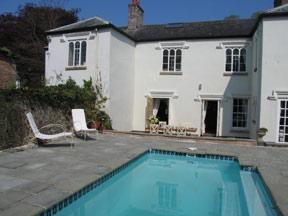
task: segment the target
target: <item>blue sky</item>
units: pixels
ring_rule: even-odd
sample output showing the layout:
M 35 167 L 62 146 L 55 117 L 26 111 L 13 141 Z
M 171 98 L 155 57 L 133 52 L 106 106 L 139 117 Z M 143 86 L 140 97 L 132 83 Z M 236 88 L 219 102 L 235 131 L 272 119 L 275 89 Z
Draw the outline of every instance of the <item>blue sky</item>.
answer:
M 144 19 L 146 24 L 154 24 L 163 23 L 214 20 L 222 19 L 226 16 L 233 14 L 238 15 L 242 18 L 249 18 L 253 12 L 269 9 L 273 6 L 273 0 L 142 0 L 141 4 L 145 12 Z M 118 26 L 127 25 L 128 3 L 132 0 L 69 0 L 65 7 L 68 8 L 81 8 L 80 17 L 81 19 L 93 17 L 97 15 L 109 21 Z M 15 12 L 19 5 L 29 2 L 37 3 L 39 0 L 0 0 L 0 13 L 11 12 Z

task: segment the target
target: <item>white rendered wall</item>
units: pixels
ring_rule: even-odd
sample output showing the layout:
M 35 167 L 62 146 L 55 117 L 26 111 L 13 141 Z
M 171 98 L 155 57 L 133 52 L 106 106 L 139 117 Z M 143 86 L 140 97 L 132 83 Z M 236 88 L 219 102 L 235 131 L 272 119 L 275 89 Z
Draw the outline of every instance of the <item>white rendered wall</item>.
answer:
M 254 139 L 256 139 L 257 135 L 257 131 L 259 128 L 260 121 L 260 117 L 261 101 L 260 102 L 261 96 L 261 80 L 262 62 L 262 58 L 263 52 L 262 54 L 263 34 L 263 24 L 264 23 L 260 22 L 257 30 L 254 34 L 253 39 L 253 58 L 251 78 L 251 114 L 252 118 L 251 120 L 250 137 Z
M 262 68 L 261 91 L 261 100 L 260 123 L 260 127 L 265 127 L 268 129 L 268 133 L 264 138 L 265 141 L 270 142 L 278 142 L 278 126 L 279 122 L 278 115 L 279 100 L 268 99 L 269 96 L 272 96 L 273 91 L 288 91 L 288 33 L 287 29 L 288 23 L 288 17 L 283 17 L 281 18 L 264 18 L 263 23 L 263 45 Z
M 92 78 L 94 85 L 96 81 L 96 52 L 95 52 L 97 45 L 96 37 L 92 39 L 87 39 L 87 45 L 86 70 L 67 70 L 68 64 L 69 45 L 69 41 L 72 40 L 87 38 L 86 36 L 63 37 L 63 35 L 55 35 L 49 36 L 50 40 L 48 46 L 48 50 L 46 53 L 46 63 L 45 76 L 47 85 L 57 85 L 65 82 L 70 77 L 75 80 L 78 85 L 83 86 L 83 80 L 88 80 Z M 57 75 L 59 78 L 61 79 L 57 79 Z
M 227 76 L 224 75 L 225 69 L 225 49 L 219 49 L 220 43 L 233 42 L 246 42 L 245 38 L 232 40 L 230 39 L 224 40 L 203 40 L 185 41 L 185 46 L 190 47 L 183 50 L 182 69 L 183 75 L 160 75 L 162 68 L 162 50 L 156 48 L 160 46 L 158 42 L 138 43 L 136 47 L 135 68 L 134 122 L 133 125 L 134 130 L 145 130 L 145 115 L 146 97 L 152 91 L 174 91 L 179 97 L 170 99 L 170 125 L 188 125 L 198 128 L 198 133 L 200 133 L 201 121 L 201 102 L 194 101 L 200 95 L 222 95 L 226 98 L 221 102 L 220 117 L 220 136 L 231 136 L 248 137 L 250 132 L 236 132 L 231 130 L 232 126 L 232 106 L 233 102 L 232 97 L 241 96 L 249 96 L 251 89 L 250 79 L 251 73 L 251 47 L 248 48 L 247 65 L 248 75 L 236 76 L 237 75 Z M 202 84 L 202 89 L 198 90 L 199 84 Z
M 110 93 L 109 97 L 110 111 L 110 116 L 112 119 L 112 123 L 113 129 L 124 131 L 131 131 L 133 128 L 133 110 L 134 88 L 134 73 L 135 51 L 135 43 L 123 35 L 114 30 L 111 30 L 110 53 Z

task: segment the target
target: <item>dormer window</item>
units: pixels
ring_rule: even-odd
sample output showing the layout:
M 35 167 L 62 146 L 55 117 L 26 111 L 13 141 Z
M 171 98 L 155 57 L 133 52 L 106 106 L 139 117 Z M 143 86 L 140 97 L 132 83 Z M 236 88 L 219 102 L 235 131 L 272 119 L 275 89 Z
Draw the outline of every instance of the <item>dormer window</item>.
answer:
M 246 49 L 244 48 L 230 48 L 226 49 L 226 63 L 225 68 L 226 72 L 246 72 Z
M 180 49 L 164 49 L 163 52 L 163 61 L 162 68 L 163 72 L 180 72 L 182 69 L 182 50 Z
M 82 66 L 86 65 L 86 60 L 87 42 L 85 41 L 72 41 L 74 42 L 69 42 L 69 54 L 68 65 L 69 67 L 78 66 Z

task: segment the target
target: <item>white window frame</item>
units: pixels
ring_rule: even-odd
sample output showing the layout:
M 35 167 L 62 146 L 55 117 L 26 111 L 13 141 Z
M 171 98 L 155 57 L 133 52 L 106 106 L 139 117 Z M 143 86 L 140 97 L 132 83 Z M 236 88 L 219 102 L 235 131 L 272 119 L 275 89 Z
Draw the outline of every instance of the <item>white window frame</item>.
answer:
M 247 48 L 245 47 L 226 47 L 225 50 L 225 72 L 228 73 L 247 73 Z M 231 63 L 230 61 L 231 66 L 230 70 L 227 70 L 227 61 L 228 57 L 227 52 L 229 50 L 231 50 Z M 241 70 L 241 64 L 242 50 L 245 50 L 245 54 L 244 61 L 245 70 Z M 234 70 L 234 57 L 238 57 L 238 66 L 237 70 Z M 239 52 L 237 56 L 234 53 L 235 50 L 239 50 L 237 51 Z
M 288 141 L 285 141 L 285 135 L 288 135 L 286 132 L 285 134 L 285 127 L 288 127 L 288 122 L 284 123 L 283 128 L 284 126 L 284 141 L 280 141 L 280 130 L 281 124 L 280 126 L 281 112 L 282 108 L 281 107 L 281 102 L 283 101 L 288 102 L 288 98 L 279 98 L 278 106 L 277 119 L 277 130 L 276 128 L 277 133 L 275 134 L 277 134 L 276 139 L 276 143 L 285 144 L 287 144 L 288 142 Z M 286 116 L 286 113 L 284 113 L 284 121 L 288 121 L 288 116 Z M 287 110 L 288 112 L 288 108 L 286 109 L 286 107 L 282 110 L 284 110 L 284 112 Z
M 167 48 L 169 47 L 162 49 L 162 72 L 168 73 L 170 72 L 181 73 L 182 71 L 183 56 L 183 52 L 182 48 Z M 167 51 L 168 51 L 168 57 L 167 55 L 168 60 L 166 64 L 167 64 L 167 70 L 164 70 L 164 52 Z M 171 64 L 171 51 L 174 51 L 173 64 L 173 70 L 170 69 Z M 181 56 L 180 63 L 177 63 L 177 52 L 180 51 L 181 53 L 180 58 Z M 180 64 L 180 68 L 178 71 L 177 68 L 177 64 Z
M 232 98 L 232 129 L 238 131 L 247 131 L 249 127 L 249 98 L 245 97 L 236 97 Z M 246 100 L 247 102 L 247 106 L 246 121 L 246 127 L 236 127 L 233 125 L 234 119 L 234 100 Z M 241 113 L 244 114 L 246 113 Z
M 80 40 L 69 40 L 68 42 L 68 66 L 69 68 L 78 67 L 85 67 L 87 64 L 87 51 L 88 45 L 87 40 L 83 40 L 84 39 Z M 83 42 L 86 42 L 86 47 L 85 60 L 83 64 L 82 63 L 82 48 Z M 79 57 L 77 66 L 75 63 L 76 61 L 76 43 L 78 42 L 80 43 L 79 50 Z M 73 43 L 73 57 L 72 65 L 69 64 L 70 62 L 70 44 Z

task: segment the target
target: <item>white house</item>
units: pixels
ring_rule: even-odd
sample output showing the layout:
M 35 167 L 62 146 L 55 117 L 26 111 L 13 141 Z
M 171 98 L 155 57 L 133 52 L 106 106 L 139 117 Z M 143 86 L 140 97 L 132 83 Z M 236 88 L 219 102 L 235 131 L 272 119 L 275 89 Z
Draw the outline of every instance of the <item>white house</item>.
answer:
M 275 0 L 275 8 L 263 13 L 254 19 L 211 21 L 207 22 L 177 23 L 158 25 L 143 25 L 143 18 L 144 12 L 137 0 L 133 0 L 129 7 L 129 20 L 128 27 L 120 28 L 98 17 L 85 20 L 69 25 L 48 31 L 49 46 L 46 52 L 46 78 L 49 85 L 56 85 L 66 80 L 70 77 L 80 85 L 86 80 L 92 78 L 94 84 L 101 83 L 103 88 L 103 94 L 108 97 L 106 108 L 112 119 L 114 129 L 125 131 L 137 130 L 144 131 L 147 124 L 147 118 L 154 115 L 171 125 L 183 125 L 197 128 L 197 135 L 213 134 L 217 136 L 225 136 L 256 138 L 256 133 L 259 128 L 264 127 L 269 129 L 264 141 L 275 143 L 288 143 L 288 4 L 287 0 Z

